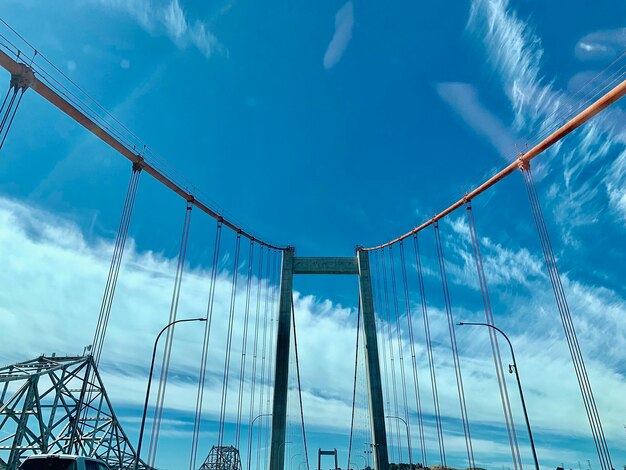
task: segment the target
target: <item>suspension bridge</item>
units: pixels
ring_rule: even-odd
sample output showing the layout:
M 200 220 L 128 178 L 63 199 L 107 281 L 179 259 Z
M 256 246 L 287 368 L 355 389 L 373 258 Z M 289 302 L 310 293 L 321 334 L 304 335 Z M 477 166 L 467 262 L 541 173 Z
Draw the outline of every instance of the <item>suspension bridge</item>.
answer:
M 453 214 L 463 216 L 469 229 L 475 275 L 479 283 L 485 323 L 488 329 L 504 424 L 500 430 L 506 437 L 514 469 L 521 469 L 530 454 L 537 470 L 541 460 L 531 439 L 519 435 L 531 431 L 532 415 L 526 425 L 515 424 L 511 402 L 519 397 L 506 383 L 508 349 L 495 322 L 472 201 L 515 173 L 522 175 L 555 302 L 549 309 L 559 315 L 600 469 L 612 470 L 614 466 L 577 335 L 533 176 L 532 161 L 626 94 L 626 65 L 621 58 L 612 64 L 579 94 L 583 97 L 563 112 L 566 118 L 541 129 L 528 150 L 519 154 L 509 165 L 418 226 L 389 241 L 370 247 L 358 246 L 350 257 L 301 257 L 293 246 L 273 244 L 224 216 L 150 148 L 5 22 L 8 33 L 0 35 L 0 62 L 9 85 L 0 110 L 0 148 L 4 145 L 21 106 L 28 106 L 31 99 L 42 98 L 129 161 L 129 180 L 123 206 L 99 313 L 89 312 L 98 318 L 94 336 L 82 356 L 56 356 L 51 353 L 0 368 L 0 456 L 3 468 L 14 469 L 30 454 L 64 453 L 96 457 L 107 462 L 111 469 L 158 469 L 157 455 L 174 337 L 174 323 L 198 321 L 203 330 L 194 407 L 191 448 L 186 451 L 189 470 L 216 470 L 309 468 L 331 455 L 337 468 L 337 450 L 308 448 L 293 290 L 294 276 L 349 275 L 358 278 L 358 310 L 355 358 L 337 357 L 336 361 L 354 361 L 352 409 L 346 468 L 388 469 L 392 463 L 406 462 L 409 468 L 451 468 L 447 445 L 451 423 L 441 418 L 441 384 L 433 342 L 445 342 L 454 367 L 454 386 L 464 454 L 463 465 L 471 470 L 482 467 L 474 449 L 462 364 L 457 345 L 457 327 L 446 267 L 446 244 L 442 242 L 440 222 Z M 177 267 L 161 353 L 153 357 L 155 387 L 145 401 L 151 424 L 144 433 L 145 414 L 139 443 L 132 442 L 125 432 L 99 371 L 119 277 L 124 275 L 122 265 L 137 192 L 143 174 L 156 180 L 184 201 Z M 195 319 L 180 319 L 178 313 L 192 215 L 214 219 L 206 316 Z M 432 317 L 425 286 L 422 252 L 426 232 L 433 236 L 447 332 L 445 338 L 433 338 Z M 209 368 L 220 363 L 219 396 L 208 396 L 208 382 L 215 379 Z M 355 444 L 360 419 L 369 448 L 364 452 Z M 416 345 L 425 346 L 428 368 L 417 367 Z M 226 334 L 216 338 L 215 317 L 227 318 Z M 432 406 L 434 423 L 429 427 L 424 409 Z M 207 421 L 208 405 L 216 416 L 209 431 Z M 228 253 L 232 269 L 224 269 L 220 263 Z M 365 397 L 364 413 L 359 412 L 358 397 Z M 226 301 L 217 294 L 225 289 L 231 293 Z M 518 373 L 515 361 L 508 371 Z

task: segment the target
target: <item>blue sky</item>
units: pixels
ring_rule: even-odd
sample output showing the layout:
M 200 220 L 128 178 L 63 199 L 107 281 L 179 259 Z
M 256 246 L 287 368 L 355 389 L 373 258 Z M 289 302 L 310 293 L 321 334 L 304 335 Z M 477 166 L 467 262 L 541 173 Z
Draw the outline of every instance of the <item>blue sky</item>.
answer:
M 400 234 L 449 204 L 523 150 L 535 131 L 554 125 L 550 117 L 584 101 L 576 91 L 626 50 L 626 3 L 615 1 L 540 1 L 396 2 L 264 2 L 156 0 L 3 1 L 0 15 L 222 210 L 266 240 L 295 246 L 299 255 L 351 255 L 356 244 L 373 245 Z M 128 163 L 31 91 L 25 97 L 0 158 L 0 214 L 1 264 L 15 268 L 3 271 L 0 307 L 2 331 L 17 332 L 26 321 L 57 332 L 43 341 L 37 331 L 26 331 L 0 349 L 1 362 L 25 359 L 46 351 L 77 352 L 91 340 L 129 173 Z M 626 333 L 622 323 L 625 306 L 626 144 L 624 102 L 620 103 L 535 161 L 535 169 L 540 195 L 616 468 L 625 464 Z M 514 175 L 473 202 L 497 321 L 514 338 L 543 466 L 575 468 L 589 459 L 595 469 L 594 452 L 520 176 Z M 166 319 L 184 208 L 184 202 L 143 174 L 131 227 L 129 245 L 103 359 L 110 387 L 124 383 L 124 392 L 111 393 L 134 436 L 150 349 L 132 341 L 139 334 L 148 344 Z M 305 403 L 311 453 L 318 447 L 337 447 L 345 458 L 348 417 L 350 384 L 355 332 L 356 280 L 328 278 L 296 280 Z M 468 385 L 468 409 L 478 439 L 477 462 L 488 468 L 512 466 L 501 428 L 501 411 L 485 396 L 495 397 L 487 337 L 458 331 Z M 482 314 L 463 214 L 454 214 L 442 226 L 456 318 L 480 320 Z M 185 357 L 196 352 L 194 330 L 174 354 L 176 398 L 169 402 L 171 423 L 161 442 L 158 464 L 164 468 L 181 468 L 187 460 L 175 451 L 188 444 L 192 389 L 184 381 L 198 373 Z M 193 218 L 181 313 L 205 309 L 214 223 L 196 212 Z M 432 310 L 442 383 L 453 379 L 448 362 L 432 236 L 429 230 L 423 237 L 428 299 Z M 452 381 L 444 398 L 451 465 L 463 466 Z M 524 435 L 520 410 L 514 408 L 519 435 Z M 122 366 L 138 373 L 133 378 L 117 373 Z M 210 423 L 204 445 L 211 446 Z M 435 435 L 428 445 L 433 460 Z M 68 333 L 65 324 L 81 325 Z

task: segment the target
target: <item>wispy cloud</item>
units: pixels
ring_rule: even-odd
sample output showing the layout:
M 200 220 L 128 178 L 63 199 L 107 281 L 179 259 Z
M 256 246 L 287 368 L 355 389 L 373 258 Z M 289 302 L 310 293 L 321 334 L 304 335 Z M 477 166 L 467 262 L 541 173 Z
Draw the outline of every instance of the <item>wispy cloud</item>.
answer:
M 220 49 L 219 41 L 210 30 L 205 22 L 198 20 L 190 20 L 181 5 L 179 0 L 95 0 L 102 6 L 128 14 L 148 32 L 155 35 L 166 34 L 179 48 L 185 48 L 191 46 L 196 48 L 207 58 Z
M 335 16 L 335 32 L 328 46 L 323 59 L 324 68 L 329 69 L 335 66 L 341 59 L 352 37 L 352 33 L 354 22 L 354 9 L 352 1 L 347 1 L 337 12 Z
M 581 38 L 577 43 L 575 47 L 575 51 L 576 57 L 582 60 L 599 60 L 614 59 L 626 49 L 626 28 L 619 28 L 617 29 L 603 30 L 590 33 Z
M 553 129 L 565 119 L 581 102 L 581 97 L 556 88 L 541 72 L 541 62 L 544 52 L 540 40 L 527 23 L 520 19 L 507 0 L 473 0 L 467 27 L 482 38 L 490 62 L 501 78 L 503 89 L 515 114 L 514 127 L 519 134 L 536 135 Z M 626 150 L 626 133 L 618 126 L 623 120 L 623 113 L 614 109 L 605 112 L 576 132 L 577 138 L 562 141 L 553 147 L 552 152 L 561 150 L 565 179 L 564 183 L 569 194 L 560 204 L 569 203 L 564 213 L 578 213 L 578 217 L 565 217 L 562 221 L 566 231 L 584 219 L 582 212 L 596 210 L 597 197 L 608 194 L 611 207 L 626 221 L 626 208 L 622 201 L 626 200 L 620 158 L 613 164 L 610 160 Z M 622 40 L 622 29 L 592 34 L 581 48 L 590 51 L 597 47 L 590 44 L 592 38 L 598 47 L 601 43 L 608 48 Z M 590 181 L 582 171 L 582 163 L 595 162 L 598 168 L 597 176 Z M 584 184 L 589 191 L 582 191 Z M 601 160 L 607 164 L 600 165 Z
M 473 0 L 471 7 L 468 26 L 482 35 L 490 60 L 500 75 L 507 95 L 515 113 L 515 123 L 519 129 L 534 125 L 548 114 L 547 110 L 551 110 L 558 105 L 559 96 L 553 93 L 549 85 L 545 84 L 541 74 L 540 65 L 543 54 L 540 41 L 525 22 L 518 18 L 514 11 L 510 10 L 508 0 Z
M 500 119 L 480 102 L 476 87 L 468 83 L 447 82 L 437 84 L 436 88 L 439 95 L 460 117 L 471 129 L 479 135 L 485 137 L 505 160 L 510 161 L 515 155 L 515 140 L 514 136 L 508 127 L 504 125 Z

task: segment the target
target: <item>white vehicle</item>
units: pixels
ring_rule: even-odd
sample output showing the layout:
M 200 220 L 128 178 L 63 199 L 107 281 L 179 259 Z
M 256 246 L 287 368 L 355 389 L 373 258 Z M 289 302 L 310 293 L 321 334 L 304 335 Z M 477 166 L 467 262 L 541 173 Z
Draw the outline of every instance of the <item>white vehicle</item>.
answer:
M 108 466 L 102 461 L 92 458 L 73 455 L 61 454 L 40 454 L 30 456 L 20 465 L 19 470 L 110 470 Z

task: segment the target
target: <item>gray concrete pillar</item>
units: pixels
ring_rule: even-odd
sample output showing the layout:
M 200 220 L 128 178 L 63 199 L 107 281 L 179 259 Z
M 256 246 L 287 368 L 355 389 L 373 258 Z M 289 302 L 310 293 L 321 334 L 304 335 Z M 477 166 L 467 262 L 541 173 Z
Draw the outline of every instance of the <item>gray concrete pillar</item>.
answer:
M 282 262 L 282 269 L 280 290 L 278 322 L 276 344 L 274 388 L 272 419 L 271 447 L 270 458 L 270 470 L 284 470 L 284 463 L 287 405 L 290 347 L 291 321 L 294 248 L 289 248 L 283 251 Z
M 380 370 L 377 343 L 376 320 L 373 299 L 371 278 L 368 251 L 358 250 L 357 257 L 359 272 L 359 283 L 361 307 L 363 322 L 366 371 L 368 383 L 372 441 L 372 454 L 374 458 L 374 470 L 388 470 L 388 453 L 386 437 L 384 409 Z

